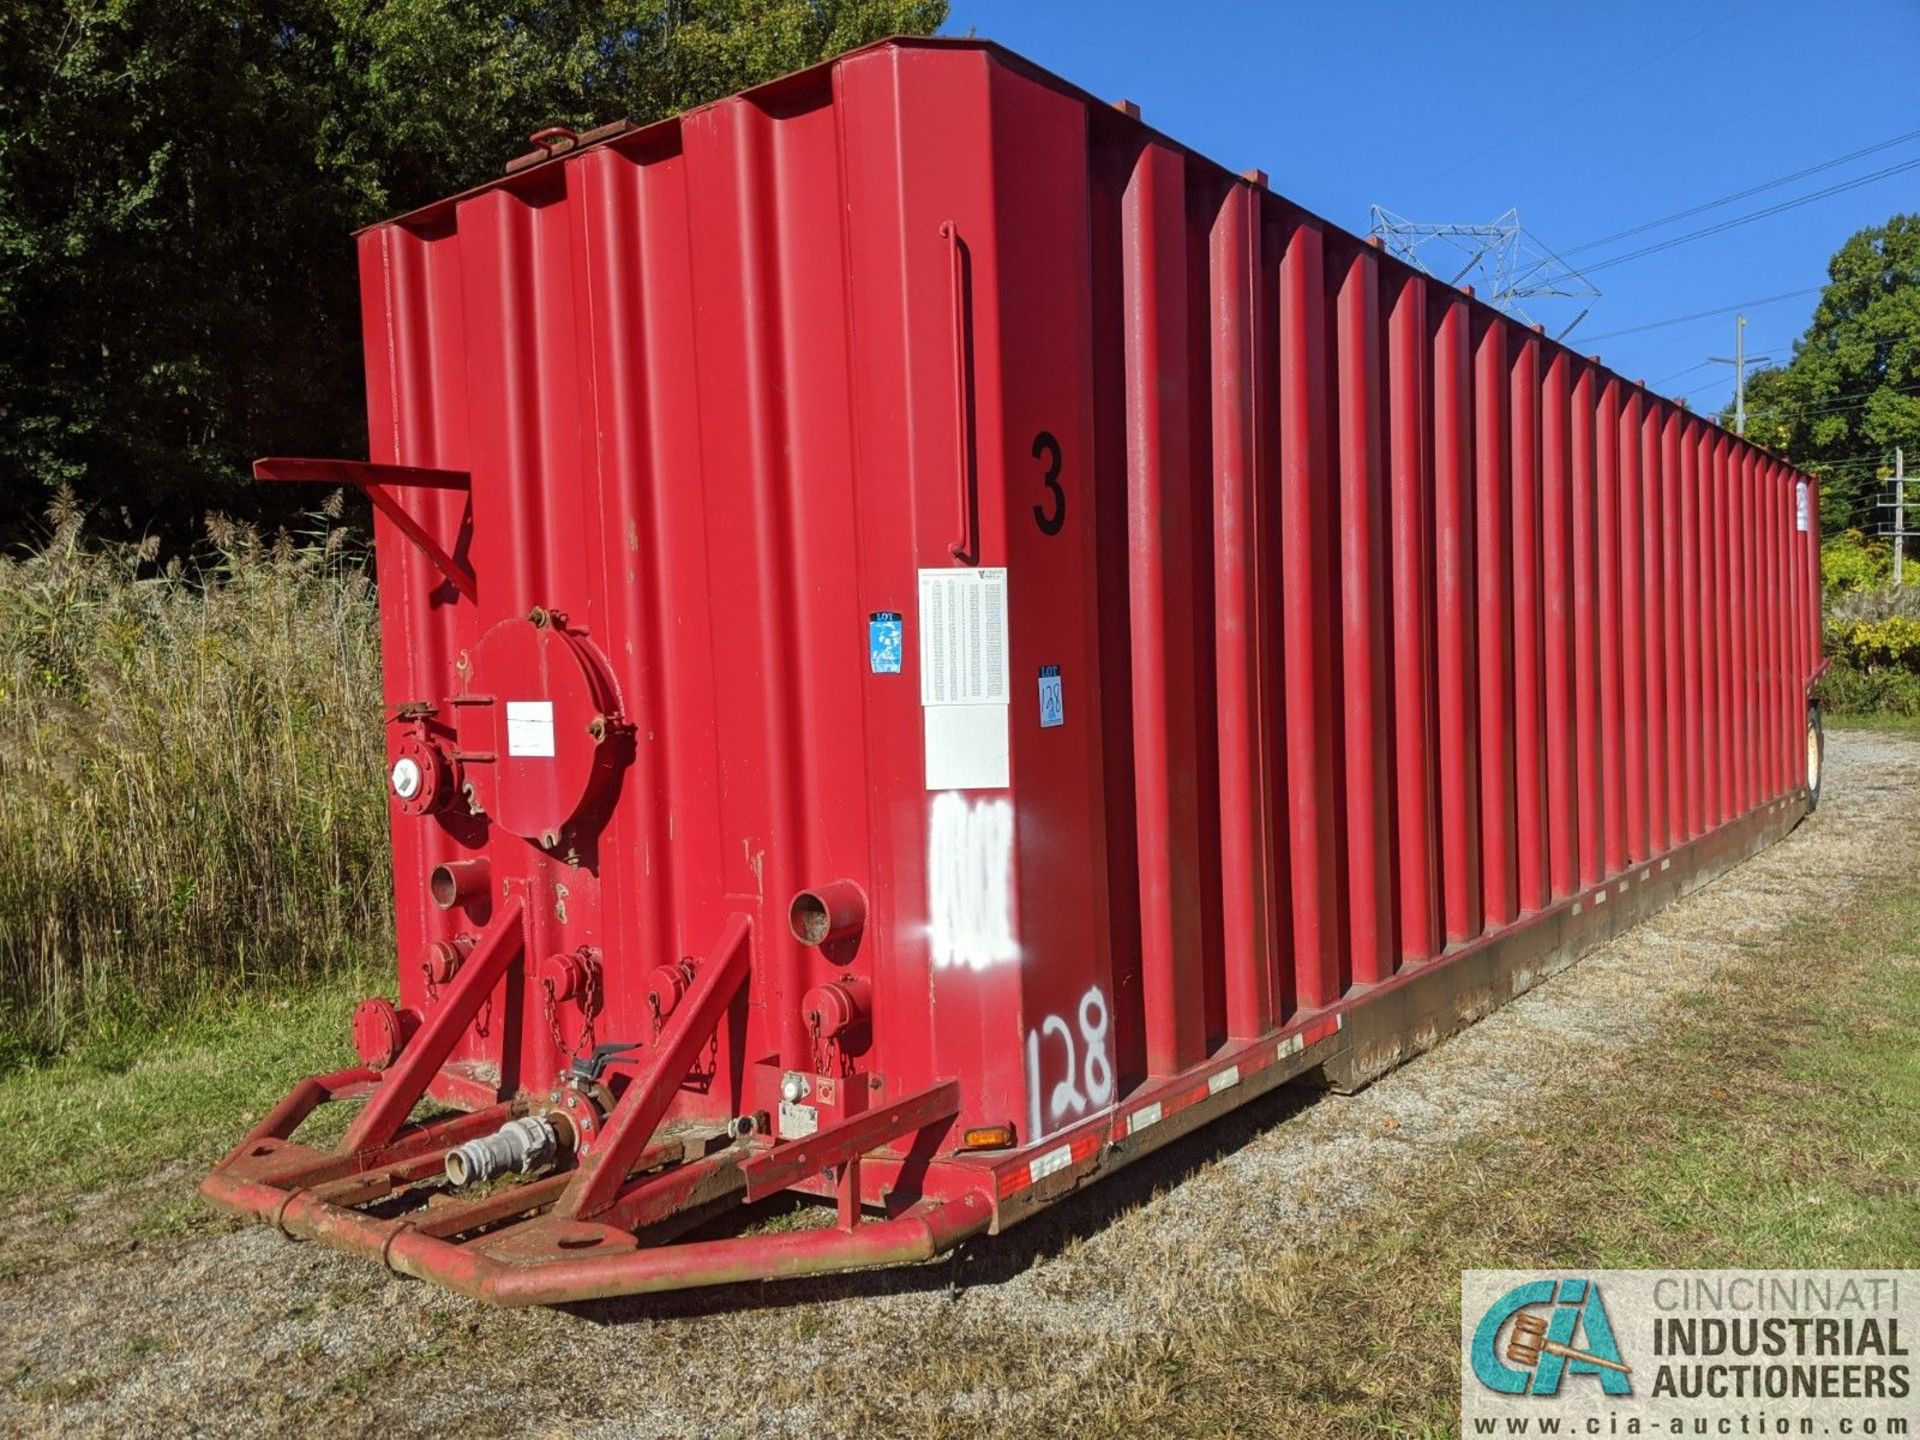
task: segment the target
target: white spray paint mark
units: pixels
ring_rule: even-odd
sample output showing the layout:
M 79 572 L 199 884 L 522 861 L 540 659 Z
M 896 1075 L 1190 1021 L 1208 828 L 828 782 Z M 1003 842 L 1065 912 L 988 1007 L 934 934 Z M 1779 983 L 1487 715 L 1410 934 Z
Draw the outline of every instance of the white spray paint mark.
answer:
M 1064 1122 L 1111 1103 L 1115 1089 L 1114 1071 L 1106 1047 L 1110 1023 L 1107 1001 L 1097 985 L 1086 992 L 1078 1006 L 1079 1038 L 1086 1051 L 1083 1065 L 1073 1032 L 1062 1017 L 1050 1014 L 1029 1034 L 1027 1054 L 1030 1138 L 1036 1138 L 1057 1128 Z M 1057 1048 L 1044 1043 L 1048 1037 L 1057 1037 L 1065 1061 L 1058 1072 L 1042 1063 Z M 1062 1074 L 1045 1098 L 1044 1115 L 1048 1123 L 1043 1127 L 1043 1068 L 1046 1074 Z
M 977 971 L 1018 960 L 1021 952 L 1012 930 L 1011 878 L 1014 819 L 1010 801 L 992 798 L 970 804 L 962 793 L 951 791 L 938 795 L 933 803 L 928 852 L 928 888 L 932 958 L 936 968 L 966 967 Z

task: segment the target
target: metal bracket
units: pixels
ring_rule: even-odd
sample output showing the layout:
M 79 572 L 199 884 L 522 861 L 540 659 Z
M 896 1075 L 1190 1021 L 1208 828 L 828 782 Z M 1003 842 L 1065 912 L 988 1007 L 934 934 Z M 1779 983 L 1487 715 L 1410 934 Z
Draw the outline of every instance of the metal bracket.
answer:
M 372 505 L 424 553 L 463 597 L 473 602 L 477 595 L 474 573 L 441 546 L 399 502 L 394 488 L 470 490 L 471 476 L 466 472 L 335 459 L 267 457 L 254 461 L 254 479 L 265 482 L 322 483 L 355 487 L 365 493 Z
M 810 1135 L 754 1155 L 740 1162 L 746 1178 L 746 1198 L 752 1202 L 810 1178 L 827 1168 L 851 1163 L 881 1146 L 958 1115 L 960 1106 L 959 1082 L 950 1079 L 894 1103 L 862 1113 Z

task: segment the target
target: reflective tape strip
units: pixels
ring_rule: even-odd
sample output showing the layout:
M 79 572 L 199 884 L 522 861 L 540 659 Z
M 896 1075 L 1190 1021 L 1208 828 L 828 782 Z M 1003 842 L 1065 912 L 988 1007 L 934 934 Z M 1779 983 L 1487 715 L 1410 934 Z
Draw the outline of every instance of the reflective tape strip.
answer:
M 1073 1160 L 1072 1145 L 1060 1145 L 1029 1162 L 1029 1185 L 1037 1184 L 1046 1177 L 1070 1166 Z
M 1300 1053 L 1344 1029 L 1345 1012 L 1317 1019 L 1278 1041 L 1273 1051 L 1244 1052 L 1241 1060 L 1118 1118 L 1110 1135 L 1116 1142 L 1136 1135 L 1197 1104 L 1240 1084 L 1248 1073 L 1256 1073 Z M 1044 1179 L 1094 1156 L 1109 1136 L 1096 1127 L 1078 1134 L 1069 1142 L 1053 1146 L 1027 1162 L 1016 1162 L 996 1173 L 996 1190 L 1003 1200 L 1033 1187 Z

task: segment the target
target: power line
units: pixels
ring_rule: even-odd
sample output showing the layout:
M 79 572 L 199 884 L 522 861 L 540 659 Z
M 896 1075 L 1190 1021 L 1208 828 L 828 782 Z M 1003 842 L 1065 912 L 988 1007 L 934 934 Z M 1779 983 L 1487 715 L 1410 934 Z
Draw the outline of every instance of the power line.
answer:
M 1709 360 L 1704 360 L 1682 370 L 1660 378 L 1648 383 L 1653 387 L 1662 386 L 1673 380 L 1692 373 L 1701 369 L 1713 362 Z
M 1848 403 L 1858 401 L 1870 403 L 1871 398 L 1888 389 L 1899 396 L 1920 393 L 1920 384 L 1913 385 L 1889 387 L 1882 385 L 1855 392 L 1850 396 L 1829 397 L 1831 402 L 1817 405 L 1777 407 L 1756 411 L 1774 418 L 1785 416 L 1802 417 L 1812 415 L 1864 410 L 1867 403 Z
M 1586 266 L 1584 273 L 1590 275 L 1604 269 L 1644 257 L 1766 218 L 1920 167 L 1920 157 L 1895 165 L 1751 212 Z
M 1701 319 L 1732 313 L 1752 307 L 1820 293 L 1823 287 L 1808 288 L 1740 302 L 1725 306 L 1584 337 L 1582 343 L 1589 343 L 1682 324 Z
M 1561 253 L 1570 255 L 1607 245 L 1723 206 L 1836 167 L 1862 157 L 1920 138 L 1920 128 L 1806 168 L 1638 225 L 1602 238 L 1573 246 Z

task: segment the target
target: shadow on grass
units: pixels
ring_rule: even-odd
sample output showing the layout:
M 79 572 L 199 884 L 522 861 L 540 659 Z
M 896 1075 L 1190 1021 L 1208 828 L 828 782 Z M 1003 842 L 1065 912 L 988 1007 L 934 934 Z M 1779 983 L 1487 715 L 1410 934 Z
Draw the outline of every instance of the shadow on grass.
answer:
M 1162 1190 L 1180 1185 L 1200 1171 L 1233 1154 L 1315 1104 L 1327 1093 L 1309 1077 L 1299 1077 L 1116 1170 L 1107 1170 L 1030 1219 L 1001 1234 L 976 1236 L 947 1254 L 925 1262 L 830 1275 L 745 1283 L 553 1307 L 595 1325 L 616 1326 L 694 1318 L 717 1313 L 793 1309 L 850 1298 L 873 1298 L 947 1290 L 956 1301 L 972 1288 L 1002 1285 L 1106 1227 Z M 802 1228 L 781 1222 L 816 1206 L 776 1197 L 736 1210 L 690 1234 L 689 1240 L 725 1238 L 751 1228 Z

